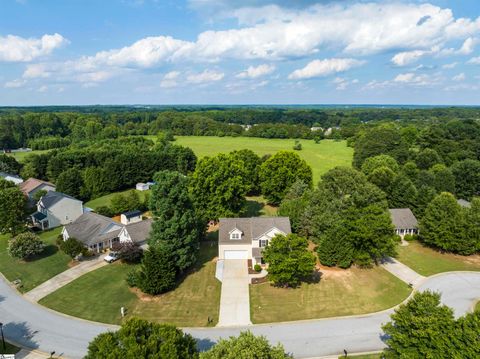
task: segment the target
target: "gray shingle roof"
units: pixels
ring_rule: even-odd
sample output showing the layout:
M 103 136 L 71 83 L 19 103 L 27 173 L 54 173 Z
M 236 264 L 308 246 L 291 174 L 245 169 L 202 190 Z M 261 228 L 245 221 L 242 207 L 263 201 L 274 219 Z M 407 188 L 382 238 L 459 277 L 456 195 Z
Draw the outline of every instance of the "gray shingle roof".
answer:
M 220 218 L 219 223 L 219 243 L 238 244 L 251 244 L 252 240 L 261 236 L 274 227 L 287 234 L 291 233 L 291 229 L 290 222 L 288 217 L 254 217 L 250 218 Z M 230 240 L 230 232 L 236 228 L 242 232 L 242 236 L 240 240 Z
M 72 200 L 79 201 L 79 200 L 75 198 L 60 192 L 53 191 L 49 191 L 43 196 L 42 196 L 40 200 L 44 208 L 48 209 L 49 208 L 60 201 L 66 198 Z
M 402 208 L 400 209 L 389 209 L 390 214 L 392 222 L 396 229 L 418 229 L 418 223 L 416 218 L 412 212 L 409 208 Z
M 69 236 L 77 239 L 86 245 L 91 245 L 105 240 L 112 239 L 118 236 L 123 226 L 119 223 L 107 217 L 91 212 L 87 212 L 82 214 L 79 218 L 72 223 L 64 226 Z
M 134 211 L 130 211 L 123 213 L 122 213 L 125 217 L 129 219 L 133 217 L 136 217 L 142 215 L 142 211 L 138 210 L 132 210 Z
M 125 228 L 130 236 L 131 240 L 135 243 L 140 243 L 144 242 L 148 239 L 152 226 L 153 220 L 151 219 L 147 219 L 138 222 L 129 224 L 125 226 Z

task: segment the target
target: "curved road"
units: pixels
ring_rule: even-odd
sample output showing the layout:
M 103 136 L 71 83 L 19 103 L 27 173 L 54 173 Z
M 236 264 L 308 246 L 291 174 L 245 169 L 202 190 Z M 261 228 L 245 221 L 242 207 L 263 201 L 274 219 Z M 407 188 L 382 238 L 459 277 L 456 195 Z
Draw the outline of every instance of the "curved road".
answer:
M 220 338 L 238 334 L 242 330 L 249 329 L 255 334 L 265 335 L 272 343 L 281 342 L 288 351 L 298 358 L 305 358 L 340 354 L 345 348 L 350 352 L 374 351 L 383 349 L 381 325 L 388 322 L 392 309 L 383 312 L 360 316 L 260 325 L 238 328 L 190 328 L 184 330 L 197 338 L 201 349 L 207 348 Z M 82 357 L 86 352 L 88 342 L 99 333 L 116 329 L 116 327 L 81 320 L 56 313 L 26 300 L 13 289 L 1 277 L 0 284 L 0 321 L 4 323 L 4 330 L 6 338 L 26 347 L 46 352 L 55 351 L 65 357 L 74 359 Z M 442 293 L 442 302 L 454 309 L 456 316 L 460 316 L 470 310 L 474 301 L 480 297 L 480 273 L 466 272 L 451 272 L 428 278 L 419 286 L 419 290 L 431 289 Z

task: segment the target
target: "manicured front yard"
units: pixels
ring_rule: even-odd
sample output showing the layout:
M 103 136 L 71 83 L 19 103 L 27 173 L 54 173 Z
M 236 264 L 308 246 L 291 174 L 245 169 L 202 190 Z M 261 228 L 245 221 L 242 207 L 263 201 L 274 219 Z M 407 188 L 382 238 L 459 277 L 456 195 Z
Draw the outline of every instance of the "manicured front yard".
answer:
M 131 189 L 120 192 L 117 192 L 105 195 L 101 197 L 91 200 L 86 203 L 85 202 L 85 207 L 87 207 L 95 210 L 97 208 L 101 206 L 110 206 L 113 196 L 118 193 L 119 194 L 125 194 L 130 191 L 131 191 Z M 145 191 L 139 191 L 135 190 L 139 195 L 141 201 L 143 201 L 146 195 L 146 193 L 147 193 L 151 192 L 149 190 Z
M 117 263 L 98 269 L 83 276 L 41 300 L 40 304 L 61 312 L 86 319 L 102 322 L 117 324 L 121 323 L 120 306 L 127 307 L 127 316 L 135 316 L 158 322 L 168 322 L 180 326 L 207 326 L 209 316 L 212 320 L 213 326 L 218 320 L 218 316 L 221 284 L 215 277 L 215 263 L 213 259 L 217 254 L 217 243 L 202 243 L 199 259 L 192 273 L 187 276 L 174 291 L 155 297 L 145 296 L 139 297 L 125 282 L 126 275 L 134 266 Z
M 372 269 L 366 269 L 352 268 L 348 270 L 342 270 L 330 269 L 323 272 L 322 277 L 318 283 L 302 284 L 299 288 L 293 289 L 276 288 L 268 283 L 250 285 L 251 320 L 255 323 L 262 323 L 331 317 L 370 313 L 393 307 L 407 298 L 411 291 L 407 285 L 382 268 L 377 267 Z
M 441 253 L 431 248 L 424 246 L 418 242 L 409 242 L 409 246 L 398 246 L 397 250 L 398 254 L 398 260 L 411 268 L 420 274 L 425 276 L 429 276 L 434 274 L 451 271 L 480 271 L 480 255 L 468 256 L 463 256 L 446 253 Z
M 17 279 L 21 280 L 22 286 L 18 288 L 21 292 L 27 292 L 45 281 L 62 272 L 68 269 L 68 264 L 72 259 L 59 250 L 55 243 L 57 237 L 61 232 L 61 227 L 41 233 L 40 237 L 47 245 L 44 251 L 38 258 L 28 261 L 24 261 L 12 258 L 8 255 L 7 250 L 9 235 L 0 235 L 0 271 L 8 280 L 13 281 Z

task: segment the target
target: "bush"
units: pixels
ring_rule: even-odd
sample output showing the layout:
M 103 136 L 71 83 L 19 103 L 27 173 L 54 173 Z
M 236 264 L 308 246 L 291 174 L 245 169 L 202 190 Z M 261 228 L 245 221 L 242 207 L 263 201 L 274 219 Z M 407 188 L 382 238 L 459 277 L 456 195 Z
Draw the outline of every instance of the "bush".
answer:
M 261 269 L 261 265 L 257 264 L 254 265 L 254 270 L 257 272 L 261 272 L 262 268 Z
M 10 256 L 21 259 L 28 259 L 34 256 L 39 254 L 43 251 L 45 246 L 38 236 L 33 233 L 29 232 L 25 232 L 18 235 L 9 241 L 7 250 Z
M 296 140 L 294 145 L 293 148 L 294 150 L 298 151 L 302 150 L 302 146 L 300 142 L 301 141 Z
M 112 250 L 118 252 L 119 258 L 123 261 L 127 263 L 131 263 L 131 264 L 140 262 L 143 256 L 143 249 L 138 246 L 137 244 L 129 242 L 122 243 L 116 243 L 112 246 Z
M 406 234 L 403 239 L 406 241 L 413 241 L 418 239 L 418 236 L 415 234 Z
M 145 253 L 145 255 L 143 259 L 141 268 L 135 280 L 138 287 L 145 293 L 153 295 L 164 293 L 171 290 L 175 287 L 176 271 L 171 256 L 166 252 L 154 247 L 150 247 Z
M 129 287 L 137 287 L 138 285 L 138 274 L 137 270 L 133 269 L 132 270 L 128 272 L 126 277 L 126 281 Z
M 79 241 L 75 238 L 71 237 L 61 243 L 60 249 L 62 250 L 62 251 L 73 259 L 74 258 L 80 254 L 83 253 L 85 247 L 84 247 L 83 243 Z
M 113 217 L 115 214 L 112 209 L 106 206 L 100 206 L 95 209 L 95 212 L 101 215 L 108 217 Z

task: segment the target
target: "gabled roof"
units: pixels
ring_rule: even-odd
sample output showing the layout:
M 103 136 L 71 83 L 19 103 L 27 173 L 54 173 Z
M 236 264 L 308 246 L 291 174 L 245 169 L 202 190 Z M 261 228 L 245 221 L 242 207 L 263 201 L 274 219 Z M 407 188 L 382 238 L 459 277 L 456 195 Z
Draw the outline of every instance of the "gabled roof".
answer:
M 418 224 L 417 220 L 412 211 L 408 208 L 402 208 L 400 209 L 389 209 L 390 214 L 392 222 L 396 229 L 414 229 L 418 228 Z
M 138 222 L 129 224 L 125 226 L 123 230 L 127 231 L 131 239 L 135 243 L 141 243 L 146 241 L 149 237 L 150 232 L 152 227 L 153 219 L 147 219 Z
M 43 220 L 47 218 L 47 216 L 46 215 L 42 213 L 37 211 L 38 212 L 33 213 L 32 216 L 34 219 L 40 222 Z
M 275 228 L 284 233 L 287 234 L 291 233 L 291 229 L 290 222 L 288 217 L 254 217 L 250 218 L 220 218 L 219 223 L 219 242 L 231 244 L 251 244 L 252 240 L 257 239 L 271 230 Z M 242 232 L 242 238 L 238 240 L 230 240 L 230 233 L 236 228 Z
M 49 191 L 43 196 L 41 198 L 39 202 L 41 203 L 43 207 L 47 209 L 51 207 L 62 200 L 67 199 L 81 202 L 81 201 L 75 198 L 60 192 L 53 191 Z
M 65 225 L 65 229 L 70 237 L 74 237 L 86 245 L 94 244 L 107 239 L 112 239 L 118 236 L 122 228 L 122 225 L 110 218 L 91 212 L 84 213 L 72 223 Z
M 30 178 L 25 181 L 19 185 L 21 191 L 26 195 L 27 195 L 38 187 L 43 184 L 55 187 L 53 184 L 45 181 L 33 178 Z
M 133 217 L 136 217 L 142 215 L 142 211 L 138 210 L 135 210 L 131 211 L 123 213 L 121 214 L 123 215 L 127 218 L 129 219 Z

